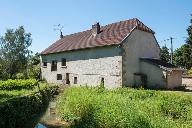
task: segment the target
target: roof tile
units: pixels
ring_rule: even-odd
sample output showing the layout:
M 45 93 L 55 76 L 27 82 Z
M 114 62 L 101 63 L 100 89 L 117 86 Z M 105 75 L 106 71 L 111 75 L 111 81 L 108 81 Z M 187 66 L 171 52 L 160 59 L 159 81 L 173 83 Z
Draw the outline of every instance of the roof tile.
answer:
M 114 23 L 104 26 L 101 27 L 101 32 L 95 36 L 92 35 L 92 33 L 91 29 L 82 32 L 76 33 L 69 35 L 65 36 L 54 43 L 42 52 L 40 53 L 43 55 L 60 52 L 75 50 L 89 48 L 103 46 L 117 44 L 121 43 L 122 40 L 135 28 L 139 29 L 143 31 L 149 32 L 154 34 L 154 33 L 151 29 L 146 26 L 141 22 L 137 19 L 135 18 L 133 19 L 127 20 Z

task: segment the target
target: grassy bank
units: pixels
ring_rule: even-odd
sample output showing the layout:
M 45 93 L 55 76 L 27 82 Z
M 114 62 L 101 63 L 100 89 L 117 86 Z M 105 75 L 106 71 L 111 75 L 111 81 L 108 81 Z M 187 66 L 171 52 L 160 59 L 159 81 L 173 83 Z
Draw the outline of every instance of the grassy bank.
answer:
M 44 109 L 45 109 L 54 93 L 58 90 L 56 86 L 51 86 L 45 83 L 40 83 L 39 88 L 36 83 L 34 85 L 30 83 L 26 82 L 31 80 L 26 80 L 26 81 L 22 80 L 22 84 L 17 86 L 19 86 L 20 87 L 16 87 L 14 84 L 12 89 L 10 84 L 5 84 L 6 88 L 2 87 L 0 90 L 0 124 L 1 128 L 15 128 L 20 127 L 18 128 L 24 127 L 27 122 L 30 119 L 37 114 L 41 113 Z
M 76 87 L 71 87 L 66 89 L 62 96 L 60 98 L 57 105 L 57 110 L 63 120 L 71 123 L 73 127 L 96 128 L 133 128 L 173 128 L 188 127 L 192 127 L 192 99 L 191 95 L 187 95 L 183 93 L 173 92 L 165 92 L 150 90 L 139 90 L 127 88 L 118 89 L 109 91 L 109 90 L 100 89 L 96 88 Z

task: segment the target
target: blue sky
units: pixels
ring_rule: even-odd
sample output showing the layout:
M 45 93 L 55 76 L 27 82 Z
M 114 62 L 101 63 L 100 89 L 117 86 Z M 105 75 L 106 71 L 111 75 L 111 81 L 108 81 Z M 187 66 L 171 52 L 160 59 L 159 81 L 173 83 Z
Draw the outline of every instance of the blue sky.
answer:
M 26 31 L 32 33 L 33 44 L 30 48 L 33 52 L 40 52 L 46 48 L 55 41 L 59 38 L 59 32 L 53 30 L 55 24 L 61 24 L 64 26 L 63 31 L 64 35 L 65 35 L 86 30 L 91 28 L 91 25 L 97 21 L 99 21 L 101 25 L 105 25 L 111 23 L 132 18 L 138 18 L 145 24 L 157 33 L 155 35 L 161 46 L 165 44 L 170 48 L 170 42 L 160 42 L 172 36 L 176 39 L 173 40 L 174 44 L 174 48 L 177 48 L 184 43 L 184 37 L 187 37 L 186 28 L 188 27 L 190 18 L 190 14 L 192 14 L 192 0 L 117 0 L 80 0 L 16 0 L 0 0 L 0 36 L 4 35 L 7 28 L 12 28 L 14 29 L 22 25 L 25 27 Z

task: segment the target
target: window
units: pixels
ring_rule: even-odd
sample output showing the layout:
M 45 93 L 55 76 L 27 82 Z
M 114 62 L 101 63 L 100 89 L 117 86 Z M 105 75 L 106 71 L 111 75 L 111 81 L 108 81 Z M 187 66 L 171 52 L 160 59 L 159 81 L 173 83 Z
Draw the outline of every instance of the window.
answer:
M 45 60 L 43 63 L 43 67 L 47 67 L 47 62 Z
M 51 71 L 57 71 L 57 61 L 55 60 L 53 60 L 51 66 Z
M 66 59 L 64 58 L 62 58 L 62 62 L 61 66 L 66 66 Z
M 62 74 L 57 74 L 57 80 L 62 80 Z
M 77 84 L 77 77 L 74 77 L 74 84 Z

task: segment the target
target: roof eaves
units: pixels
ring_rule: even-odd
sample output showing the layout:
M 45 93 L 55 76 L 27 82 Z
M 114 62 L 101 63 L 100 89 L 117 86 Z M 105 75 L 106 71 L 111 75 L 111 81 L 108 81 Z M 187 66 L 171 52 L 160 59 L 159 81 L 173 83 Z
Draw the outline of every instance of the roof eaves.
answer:
M 40 55 L 45 56 L 46 55 L 55 54 L 67 52 L 75 51 L 89 49 L 97 48 L 104 47 L 108 47 L 112 46 L 119 45 L 119 43 L 114 44 L 116 43 L 113 44 L 101 46 L 89 47 L 79 49 L 75 49 L 63 51 L 56 52 L 44 53 L 42 54 L 41 52 Z

